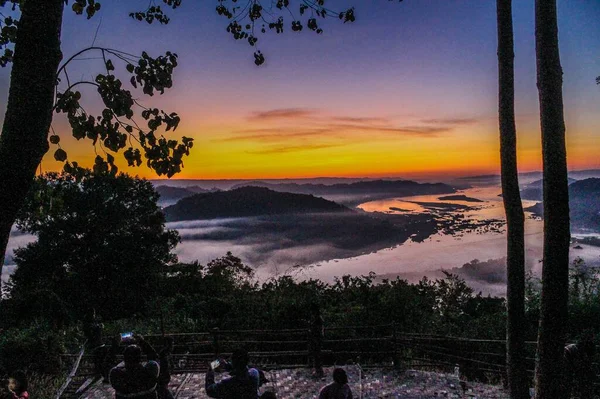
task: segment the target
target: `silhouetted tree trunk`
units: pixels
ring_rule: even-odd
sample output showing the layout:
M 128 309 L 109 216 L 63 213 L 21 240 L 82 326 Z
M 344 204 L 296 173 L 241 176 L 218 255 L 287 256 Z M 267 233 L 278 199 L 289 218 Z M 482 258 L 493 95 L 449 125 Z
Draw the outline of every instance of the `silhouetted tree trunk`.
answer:
M 570 231 L 568 185 L 562 91 L 562 71 L 559 54 L 556 0 L 535 0 L 537 79 L 539 95 L 542 139 L 543 175 L 544 242 L 541 305 L 536 372 L 536 399 L 563 399 L 562 384 L 563 355 L 568 311 L 568 278 Z
M 516 134 L 514 106 L 514 49 L 512 15 L 512 0 L 497 0 L 498 58 L 499 84 L 499 115 L 502 193 L 507 223 L 507 310 L 508 314 L 507 325 L 507 370 L 510 395 L 512 399 L 529 399 L 525 360 L 524 342 L 525 322 L 524 297 L 525 290 L 524 215 L 519 189 L 517 159 Z
M 0 255 L 0 266 L 3 264 L 8 238 L 17 213 L 26 196 L 42 158 L 49 148 L 47 138 L 52 118 L 57 69 L 61 60 L 60 39 L 64 0 L 29 0 L 23 2 L 15 46 L 6 114 L 0 138 Z

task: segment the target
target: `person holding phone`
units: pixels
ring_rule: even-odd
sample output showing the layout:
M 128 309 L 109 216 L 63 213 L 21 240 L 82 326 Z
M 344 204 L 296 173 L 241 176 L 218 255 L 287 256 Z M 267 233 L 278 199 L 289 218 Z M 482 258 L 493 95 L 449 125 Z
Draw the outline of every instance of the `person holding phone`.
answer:
M 231 377 L 225 379 L 219 382 L 215 382 L 215 375 L 214 368 L 219 368 L 221 361 L 217 361 L 209 363 L 209 369 L 206 374 L 205 387 L 207 395 L 212 398 L 227 399 L 257 399 L 259 386 L 259 371 L 253 368 L 248 368 L 249 359 L 248 352 L 242 349 L 239 349 L 233 352 L 231 360 Z
M 173 352 L 174 342 L 172 337 L 163 337 L 163 347 L 160 352 L 157 352 L 151 344 L 146 341 L 142 335 L 131 333 L 131 336 L 128 336 L 124 339 L 132 340 L 138 344 L 146 356 L 148 360 L 158 361 L 160 367 L 160 371 L 157 380 L 157 388 L 156 388 L 158 399 L 173 399 L 173 395 L 168 388 L 171 377 L 170 373 L 171 369 L 170 365 L 172 350 Z
M 132 344 L 127 346 L 123 354 L 124 360 L 110 371 L 109 378 L 110 384 L 114 388 L 116 399 L 123 399 L 135 397 L 137 399 L 157 399 L 157 387 L 160 368 L 158 363 L 152 359 L 142 364 L 142 351 L 139 345 Z

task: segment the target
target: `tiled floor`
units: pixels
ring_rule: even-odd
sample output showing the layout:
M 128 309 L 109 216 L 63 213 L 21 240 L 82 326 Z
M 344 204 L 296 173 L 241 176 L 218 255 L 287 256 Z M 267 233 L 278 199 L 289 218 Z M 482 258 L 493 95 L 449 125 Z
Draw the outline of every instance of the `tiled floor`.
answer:
M 467 383 L 467 390 L 463 392 L 456 378 L 451 375 L 417 371 L 410 371 L 399 373 L 391 371 L 373 370 L 365 371 L 361 382 L 358 370 L 353 365 L 345 367 L 348 374 L 352 391 L 355 398 L 364 398 L 396 398 L 400 399 L 441 398 L 502 399 L 507 399 L 508 395 L 499 387 L 475 383 Z M 267 377 L 270 381 L 261 389 L 275 391 L 279 399 L 318 398 L 319 389 L 330 382 L 330 376 L 320 380 L 312 378 L 309 370 L 303 369 L 290 370 L 289 369 L 267 372 Z M 204 373 L 173 375 L 171 382 L 172 391 L 178 399 L 194 399 L 207 398 L 204 389 Z M 114 398 L 114 394 L 109 385 L 99 383 L 83 397 L 89 399 Z M 325 369 L 327 377 L 331 375 L 332 368 Z

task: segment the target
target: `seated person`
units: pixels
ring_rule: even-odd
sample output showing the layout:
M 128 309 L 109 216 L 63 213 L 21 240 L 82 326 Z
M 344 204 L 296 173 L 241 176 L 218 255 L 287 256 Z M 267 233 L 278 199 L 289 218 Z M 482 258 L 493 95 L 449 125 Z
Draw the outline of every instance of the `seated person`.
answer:
M 9 377 L 8 388 L 11 394 L 8 398 L 15 399 L 29 399 L 29 395 L 27 391 L 28 387 L 28 381 L 26 376 L 24 372 L 18 371 L 13 373 Z
M 575 397 L 582 398 L 591 398 L 592 396 L 594 377 L 593 358 L 595 354 L 595 345 L 592 336 L 584 336 L 580 341 L 575 344 L 567 345 L 564 350 L 565 382 L 565 390 L 566 398 L 570 398 L 573 393 Z
M 334 382 L 326 386 L 321 390 L 319 395 L 319 399 L 352 399 L 352 393 L 348 384 L 348 378 L 345 370 L 340 368 L 336 368 L 333 372 L 333 376 Z
M 239 349 L 233 352 L 231 360 L 231 377 L 225 379 L 217 383 L 215 381 L 215 374 L 210 365 L 209 370 L 206 375 L 205 387 L 207 395 L 212 398 L 229 399 L 258 399 L 259 378 L 259 374 L 257 370 L 248 368 L 249 359 L 248 354 L 245 350 Z
M 150 360 L 144 364 L 141 362 L 142 352 L 140 346 L 136 345 L 128 345 L 123 354 L 125 360 L 115 367 L 110 372 L 109 379 L 110 383 L 115 390 L 115 395 L 116 399 L 122 399 L 134 397 L 137 399 L 157 399 L 157 394 L 156 390 L 160 368 L 156 361 Z

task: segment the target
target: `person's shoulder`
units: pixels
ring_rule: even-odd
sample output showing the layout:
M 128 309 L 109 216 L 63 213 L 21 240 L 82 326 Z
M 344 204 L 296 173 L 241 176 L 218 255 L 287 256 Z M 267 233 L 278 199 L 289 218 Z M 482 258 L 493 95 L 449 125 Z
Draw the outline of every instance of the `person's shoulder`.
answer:
M 144 368 L 152 374 L 154 375 L 158 375 L 160 370 L 160 368 L 159 363 L 153 360 L 149 360 L 144 366 Z
M 125 374 L 126 371 L 123 365 L 122 364 L 118 364 L 111 369 L 110 372 L 111 375 L 121 375 Z
M 251 368 L 247 370 L 250 377 L 257 378 L 257 379 L 260 378 L 260 371 L 256 368 Z
M 320 389 L 320 393 L 321 395 L 325 395 L 329 394 L 329 393 L 332 389 L 333 384 L 329 384 Z
M 564 352 L 566 356 L 573 355 L 577 354 L 579 350 L 577 344 L 570 344 L 566 346 L 565 345 Z

